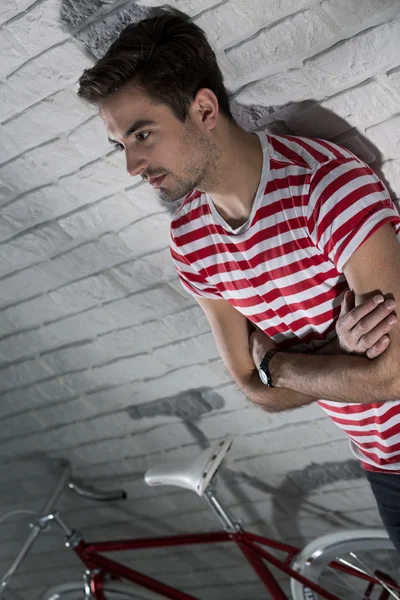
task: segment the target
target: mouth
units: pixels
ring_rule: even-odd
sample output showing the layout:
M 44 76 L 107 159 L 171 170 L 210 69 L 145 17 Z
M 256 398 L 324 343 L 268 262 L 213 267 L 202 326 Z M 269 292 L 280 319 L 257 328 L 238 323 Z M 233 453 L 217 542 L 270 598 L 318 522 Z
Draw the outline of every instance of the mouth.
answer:
M 153 188 L 157 188 L 161 187 L 161 184 L 164 179 L 166 175 L 167 174 L 165 174 L 161 176 L 156 178 L 149 179 L 150 186 L 151 185 Z

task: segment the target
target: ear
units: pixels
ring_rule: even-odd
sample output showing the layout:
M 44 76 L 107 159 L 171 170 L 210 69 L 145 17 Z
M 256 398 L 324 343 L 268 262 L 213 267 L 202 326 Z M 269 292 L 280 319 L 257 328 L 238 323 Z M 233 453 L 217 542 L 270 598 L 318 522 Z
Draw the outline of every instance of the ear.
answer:
M 201 88 L 196 94 L 191 106 L 192 117 L 197 121 L 199 125 L 208 130 L 211 130 L 215 128 L 217 122 L 217 118 L 219 114 L 219 104 L 216 95 L 209 88 Z

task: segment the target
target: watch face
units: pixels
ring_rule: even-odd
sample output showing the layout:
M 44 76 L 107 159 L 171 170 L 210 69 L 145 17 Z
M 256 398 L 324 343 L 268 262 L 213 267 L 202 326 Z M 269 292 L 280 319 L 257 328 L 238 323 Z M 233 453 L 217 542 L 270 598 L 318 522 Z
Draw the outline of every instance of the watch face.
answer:
M 265 385 L 268 385 L 268 378 L 266 373 L 261 369 L 259 369 L 259 374 L 260 378 Z

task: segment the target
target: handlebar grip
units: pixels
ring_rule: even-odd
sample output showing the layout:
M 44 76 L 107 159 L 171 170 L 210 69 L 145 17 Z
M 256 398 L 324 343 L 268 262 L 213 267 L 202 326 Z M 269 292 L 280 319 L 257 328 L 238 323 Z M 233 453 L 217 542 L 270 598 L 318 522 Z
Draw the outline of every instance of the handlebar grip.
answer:
M 86 488 L 72 479 L 70 479 L 67 485 L 67 487 L 78 495 L 86 498 L 92 500 L 102 502 L 108 502 L 112 501 L 123 500 L 127 498 L 127 494 L 125 490 L 112 490 L 107 492 L 94 489 L 95 488 Z

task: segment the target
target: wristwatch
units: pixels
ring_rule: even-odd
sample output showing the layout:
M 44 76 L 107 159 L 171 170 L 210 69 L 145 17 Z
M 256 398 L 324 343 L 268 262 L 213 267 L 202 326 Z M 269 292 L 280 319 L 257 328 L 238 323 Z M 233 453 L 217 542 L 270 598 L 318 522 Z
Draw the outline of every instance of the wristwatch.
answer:
M 279 351 L 279 349 L 273 348 L 266 353 L 260 365 L 258 370 L 260 379 L 263 383 L 269 387 L 274 387 L 272 384 L 272 378 L 268 366 L 269 362 L 274 355 Z

